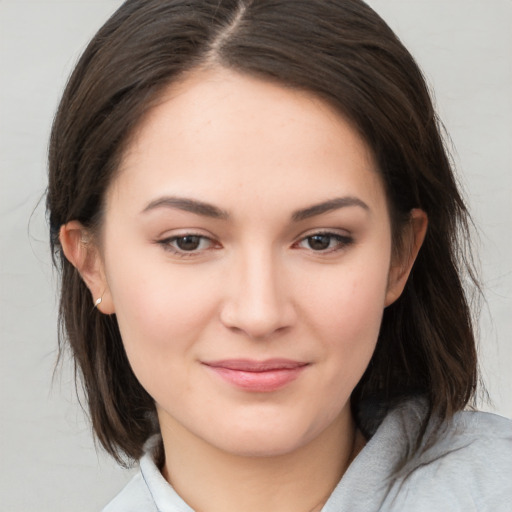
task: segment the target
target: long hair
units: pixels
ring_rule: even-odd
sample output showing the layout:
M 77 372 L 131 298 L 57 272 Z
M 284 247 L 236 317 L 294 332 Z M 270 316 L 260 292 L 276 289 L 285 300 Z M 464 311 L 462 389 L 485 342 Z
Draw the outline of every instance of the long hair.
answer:
M 461 281 L 472 275 L 459 243 L 468 233 L 468 215 L 456 183 L 427 86 L 414 59 L 384 21 L 361 0 L 127 0 L 93 38 L 78 63 L 68 83 L 53 124 L 49 154 L 49 184 L 47 200 L 54 260 L 61 272 L 60 347 L 70 346 L 86 393 L 94 432 L 106 450 L 118 460 L 140 458 L 145 440 L 157 430 L 154 402 L 135 378 L 125 354 L 115 315 L 105 316 L 91 308 L 90 295 L 78 272 L 63 256 L 58 236 L 60 226 L 75 219 L 94 232 L 101 224 L 105 192 L 115 176 L 121 157 L 144 116 L 158 101 L 166 88 L 195 69 L 213 65 L 309 92 L 327 102 L 354 125 L 373 152 L 384 182 L 390 207 L 394 246 L 399 247 L 401 230 L 412 208 L 422 208 L 429 217 L 428 233 L 401 298 L 385 310 L 377 347 L 369 365 L 351 397 L 355 412 L 363 401 L 376 399 L 389 403 L 398 398 L 420 394 L 426 397 L 430 410 L 444 420 L 465 406 L 474 394 L 477 381 L 476 350 L 469 305 Z

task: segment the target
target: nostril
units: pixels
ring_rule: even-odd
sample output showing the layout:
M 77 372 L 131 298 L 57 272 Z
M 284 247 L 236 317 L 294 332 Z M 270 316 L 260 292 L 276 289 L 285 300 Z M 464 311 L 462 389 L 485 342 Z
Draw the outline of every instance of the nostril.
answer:
M 265 339 L 277 333 L 281 333 L 288 329 L 292 324 L 292 316 L 288 305 L 283 303 L 268 304 L 256 304 L 250 301 L 233 300 L 229 304 L 225 304 L 221 312 L 220 317 L 222 324 L 233 332 L 242 333 L 253 339 Z
M 286 283 L 285 274 L 278 269 L 279 263 L 275 256 L 268 248 L 268 244 L 258 244 L 264 248 L 256 252 L 253 239 L 250 248 L 238 254 L 239 257 L 233 266 L 225 284 L 224 301 L 221 307 L 220 318 L 223 325 L 234 332 L 243 333 L 251 339 L 265 339 L 274 334 L 283 332 L 293 324 L 295 316 L 290 297 L 291 289 Z

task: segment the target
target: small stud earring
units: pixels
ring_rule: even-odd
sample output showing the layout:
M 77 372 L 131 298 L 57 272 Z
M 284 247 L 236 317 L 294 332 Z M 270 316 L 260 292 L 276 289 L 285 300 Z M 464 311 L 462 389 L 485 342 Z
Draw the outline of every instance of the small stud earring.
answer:
M 98 298 L 95 302 L 94 307 L 97 308 L 102 302 L 102 297 Z

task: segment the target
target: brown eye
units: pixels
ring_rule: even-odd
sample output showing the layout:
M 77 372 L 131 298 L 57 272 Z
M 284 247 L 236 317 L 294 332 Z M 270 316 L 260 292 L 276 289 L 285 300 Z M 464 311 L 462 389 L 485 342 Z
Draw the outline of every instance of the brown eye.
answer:
M 325 250 L 329 248 L 333 237 L 327 234 L 319 234 L 317 235 L 311 236 L 307 238 L 308 244 L 310 248 L 316 251 L 321 251 Z
M 339 234 L 330 232 L 318 232 L 304 238 L 298 243 L 298 247 L 311 250 L 315 252 L 324 253 L 329 253 L 344 249 L 353 243 L 353 238 L 349 236 Z
M 210 238 L 201 235 L 190 233 L 192 234 L 185 234 L 181 236 L 175 236 L 158 241 L 158 244 L 162 246 L 167 251 L 179 256 L 193 256 L 202 254 L 205 251 L 212 248 L 216 245 Z
M 197 250 L 200 246 L 203 237 L 198 236 L 194 235 L 186 235 L 188 236 L 178 237 L 175 240 L 176 245 L 180 250 L 185 251 L 193 251 Z

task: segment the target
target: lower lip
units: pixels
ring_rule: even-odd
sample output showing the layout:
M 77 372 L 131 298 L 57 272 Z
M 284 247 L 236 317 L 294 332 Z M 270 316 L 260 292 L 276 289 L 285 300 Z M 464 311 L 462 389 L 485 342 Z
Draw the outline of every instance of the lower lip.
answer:
M 297 379 L 302 372 L 306 367 L 306 365 L 293 368 L 266 370 L 268 371 L 249 371 L 235 370 L 222 367 L 214 367 L 205 365 L 212 371 L 229 383 L 237 387 L 247 391 L 258 392 L 270 392 L 278 390 L 284 387 Z

